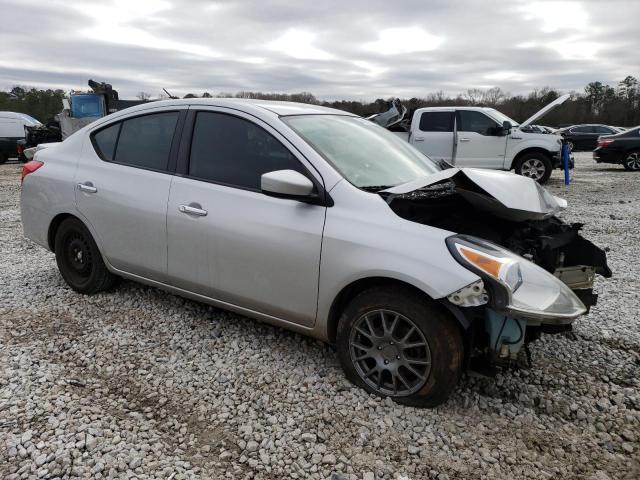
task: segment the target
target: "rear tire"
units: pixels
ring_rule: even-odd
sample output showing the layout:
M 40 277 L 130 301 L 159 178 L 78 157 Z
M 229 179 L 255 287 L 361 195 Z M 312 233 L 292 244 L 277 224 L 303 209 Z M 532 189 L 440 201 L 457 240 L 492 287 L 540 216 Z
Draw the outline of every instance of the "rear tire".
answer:
M 118 278 L 107 270 L 99 250 L 89 231 L 83 223 L 76 218 L 71 217 L 62 221 L 56 232 L 54 247 L 58 268 L 64 280 L 71 288 L 80 293 L 87 294 L 93 294 L 110 288 L 114 286 Z
M 5 163 L 7 161 L 7 157 L 2 153 L 0 153 L 0 165 Z
M 623 165 L 626 171 L 640 171 L 640 150 L 629 152 L 623 161 Z
M 541 184 L 545 184 L 551 175 L 553 166 L 550 158 L 546 154 L 535 152 L 523 154 L 515 163 L 515 172 L 519 175 L 534 179 Z
M 337 349 L 341 365 L 348 379 L 368 392 L 384 397 L 389 397 L 398 403 L 419 407 L 434 407 L 446 401 L 457 384 L 462 372 L 464 349 L 462 335 L 455 319 L 424 296 L 408 288 L 398 286 L 372 287 L 357 295 L 346 307 L 339 322 L 337 334 Z

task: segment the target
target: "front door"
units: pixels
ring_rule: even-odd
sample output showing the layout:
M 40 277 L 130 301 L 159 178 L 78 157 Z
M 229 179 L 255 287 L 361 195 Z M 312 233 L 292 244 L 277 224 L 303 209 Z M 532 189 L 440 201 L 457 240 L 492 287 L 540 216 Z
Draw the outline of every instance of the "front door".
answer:
M 260 192 L 260 178 L 263 173 L 277 170 L 292 169 L 300 172 L 317 182 L 307 165 L 289 150 L 284 139 L 270 127 L 247 115 L 211 108 L 191 113 L 192 138 L 183 173 L 174 177 L 169 198 L 167 221 L 168 231 L 168 273 L 172 284 L 237 306 L 308 326 L 315 322 L 322 234 L 326 208 L 293 200 L 270 197 Z
M 506 149 L 507 137 L 503 135 L 498 135 L 499 124 L 491 118 L 482 112 L 471 110 L 458 110 L 456 114 L 456 151 L 454 165 L 460 167 L 469 167 L 499 169 L 503 169 Z
M 91 133 L 92 141 L 84 146 L 83 153 L 76 172 L 76 203 L 79 211 L 90 225 L 95 233 L 109 263 L 117 269 L 162 282 L 166 274 L 166 210 L 172 175 L 168 171 L 169 160 L 180 111 L 169 111 L 128 118 Z

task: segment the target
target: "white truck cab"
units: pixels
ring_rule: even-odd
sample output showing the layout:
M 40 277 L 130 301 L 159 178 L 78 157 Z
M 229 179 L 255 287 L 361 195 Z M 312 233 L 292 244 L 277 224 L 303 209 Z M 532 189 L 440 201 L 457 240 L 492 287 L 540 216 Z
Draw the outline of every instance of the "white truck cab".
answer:
M 562 139 L 559 135 L 544 133 L 527 128 L 534 121 L 569 98 L 568 94 L 562 96 L 520 124 L 493 108 L 456 106 L 419 108 L 413 114 L 408 131 L 395 131 L 418 149 L 434 160 L 443 161 L 457 167 L 469 167 L 508 170 L 513 170 L 517 173 L 534 179 L 541 183 L 545 183 L 549 177 L 553 168 L 562 168 L 561 155 Z M 399 110 L 397 118 L 402 118 L 407 109 L 395 102 L 392 108 Z M 388 122 L 385 126 L 393 130 L 399 130 L 392 127 L 400 122 Z M 381 123 L 375 115 L 371 120 Z M 394 117 L 387 115 L 387 119 Z

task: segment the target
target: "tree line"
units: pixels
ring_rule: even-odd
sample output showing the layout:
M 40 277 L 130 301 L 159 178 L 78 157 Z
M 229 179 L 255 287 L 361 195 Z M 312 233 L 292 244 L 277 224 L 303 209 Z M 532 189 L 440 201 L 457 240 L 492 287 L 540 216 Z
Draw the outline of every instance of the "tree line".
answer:
M 640 83 L 636 77 L 628 76 L 613 87 L 598 81 L 589 83 L 582 92 L 572 92 L 571 98 L 560 107 L 551 112 L 542 120 L 542 124 L 556 127 L 582 123 L 599 123 L 616 126 L 633 126 L 640 125 Z M 487 89 L 470 89 L 455 96 L 447 95 L 441 91 L 427 94 L 426 96 L 401 99 L 402 103 L 411 111 L 422 107 L 451 105 L 458 106 L 485 106 L 495 108 L 517 121 L 523 121 L 540 109 L 560 96 L 563 92 L 549 87 L 537 89 L 526 95 L 511 95 L 503 91 L 498 87 Z M 234 94 L 225 91 L 214 95 L 206 92 L 200 95 L 189 93 L 182 98 L 204 98 L 221 97 L 246 98 L 300 102 L 330 107 L 365 116 L 384 111 L 388 108 L 391 99 L 377 99 L 371 102 L 348 100 L 322 101 L 309 92 L 291 93 L 277 93 L 241 91 Z M 61 90 L 43 90 L 17 86 L 6 92 L 0 90 L 0 111 L 6 110 L 26 113 L 44 122 L 60 111 L 65 93 Z M 152 96 L 145 92 L 141 92 L 136 96 L 142 100 L 151 100 Z M 168 98 L 167 94 L 162 94 L 157 98 Z

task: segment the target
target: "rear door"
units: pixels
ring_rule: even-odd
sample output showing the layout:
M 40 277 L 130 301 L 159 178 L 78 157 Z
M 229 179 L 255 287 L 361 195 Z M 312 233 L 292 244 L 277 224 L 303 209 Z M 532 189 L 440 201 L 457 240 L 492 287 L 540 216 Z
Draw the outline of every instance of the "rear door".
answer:
M 499 169 L 503 169 L 507 142 L 507 135 L 498 135 L 499 124 L 483 112 L 474 110 L 456 110 L 456 152 L 454 162 L 454 166 Z
M 594 127 L 589 125 L 585 125 L 572 128 L 569 132 L 569 139 L 573 144 L 575 149 L 589 149 L 591 145 L 597 143 L 597 136 L 594 130 Z
M 175 157 L 180 122 L 187 110 L 174 109 L 170 111 L 161 111 L 128 118 L 99 129 L 91 134 L 91 142 L 84 146 L 83 157 L 79 163 L 76 175 L 76 201 L 78 209 L 92 227 L 103 249 L 103 253 L 114 268 L 158 281 L 166 280 L 167 249 L 166 240 L 166 210 L 173 169 L 170 160 Z
M 454 141 L 454 125 L 455 111 L 452 109 L 439 111 L 424 111 L 419 114 L 419 118 L 413 119 L 416 123 L 414 127 L 411 142 L 416 148 L 434 160 L 442 160 L 451 163 L 453 153 Z
M 168 271 L 170 283 L 181 288 L 196 292 L 236 306 L 309 326 L 315 322 L 321 245 L 326 207 L 266 195 L 260 192 L 260 178 L 263 173 L 291 168 L 307 176 L 317 185 L 321 180 L 304 158 L 277 132 L 268 125 L 249 115 L 234 110 L 211 107 L 190 111 L 186 129 L 188 140 L 183 142 L 186 148 L 181 150 L 178 171 L 172 183 L 167 214 L 168 236 Z

